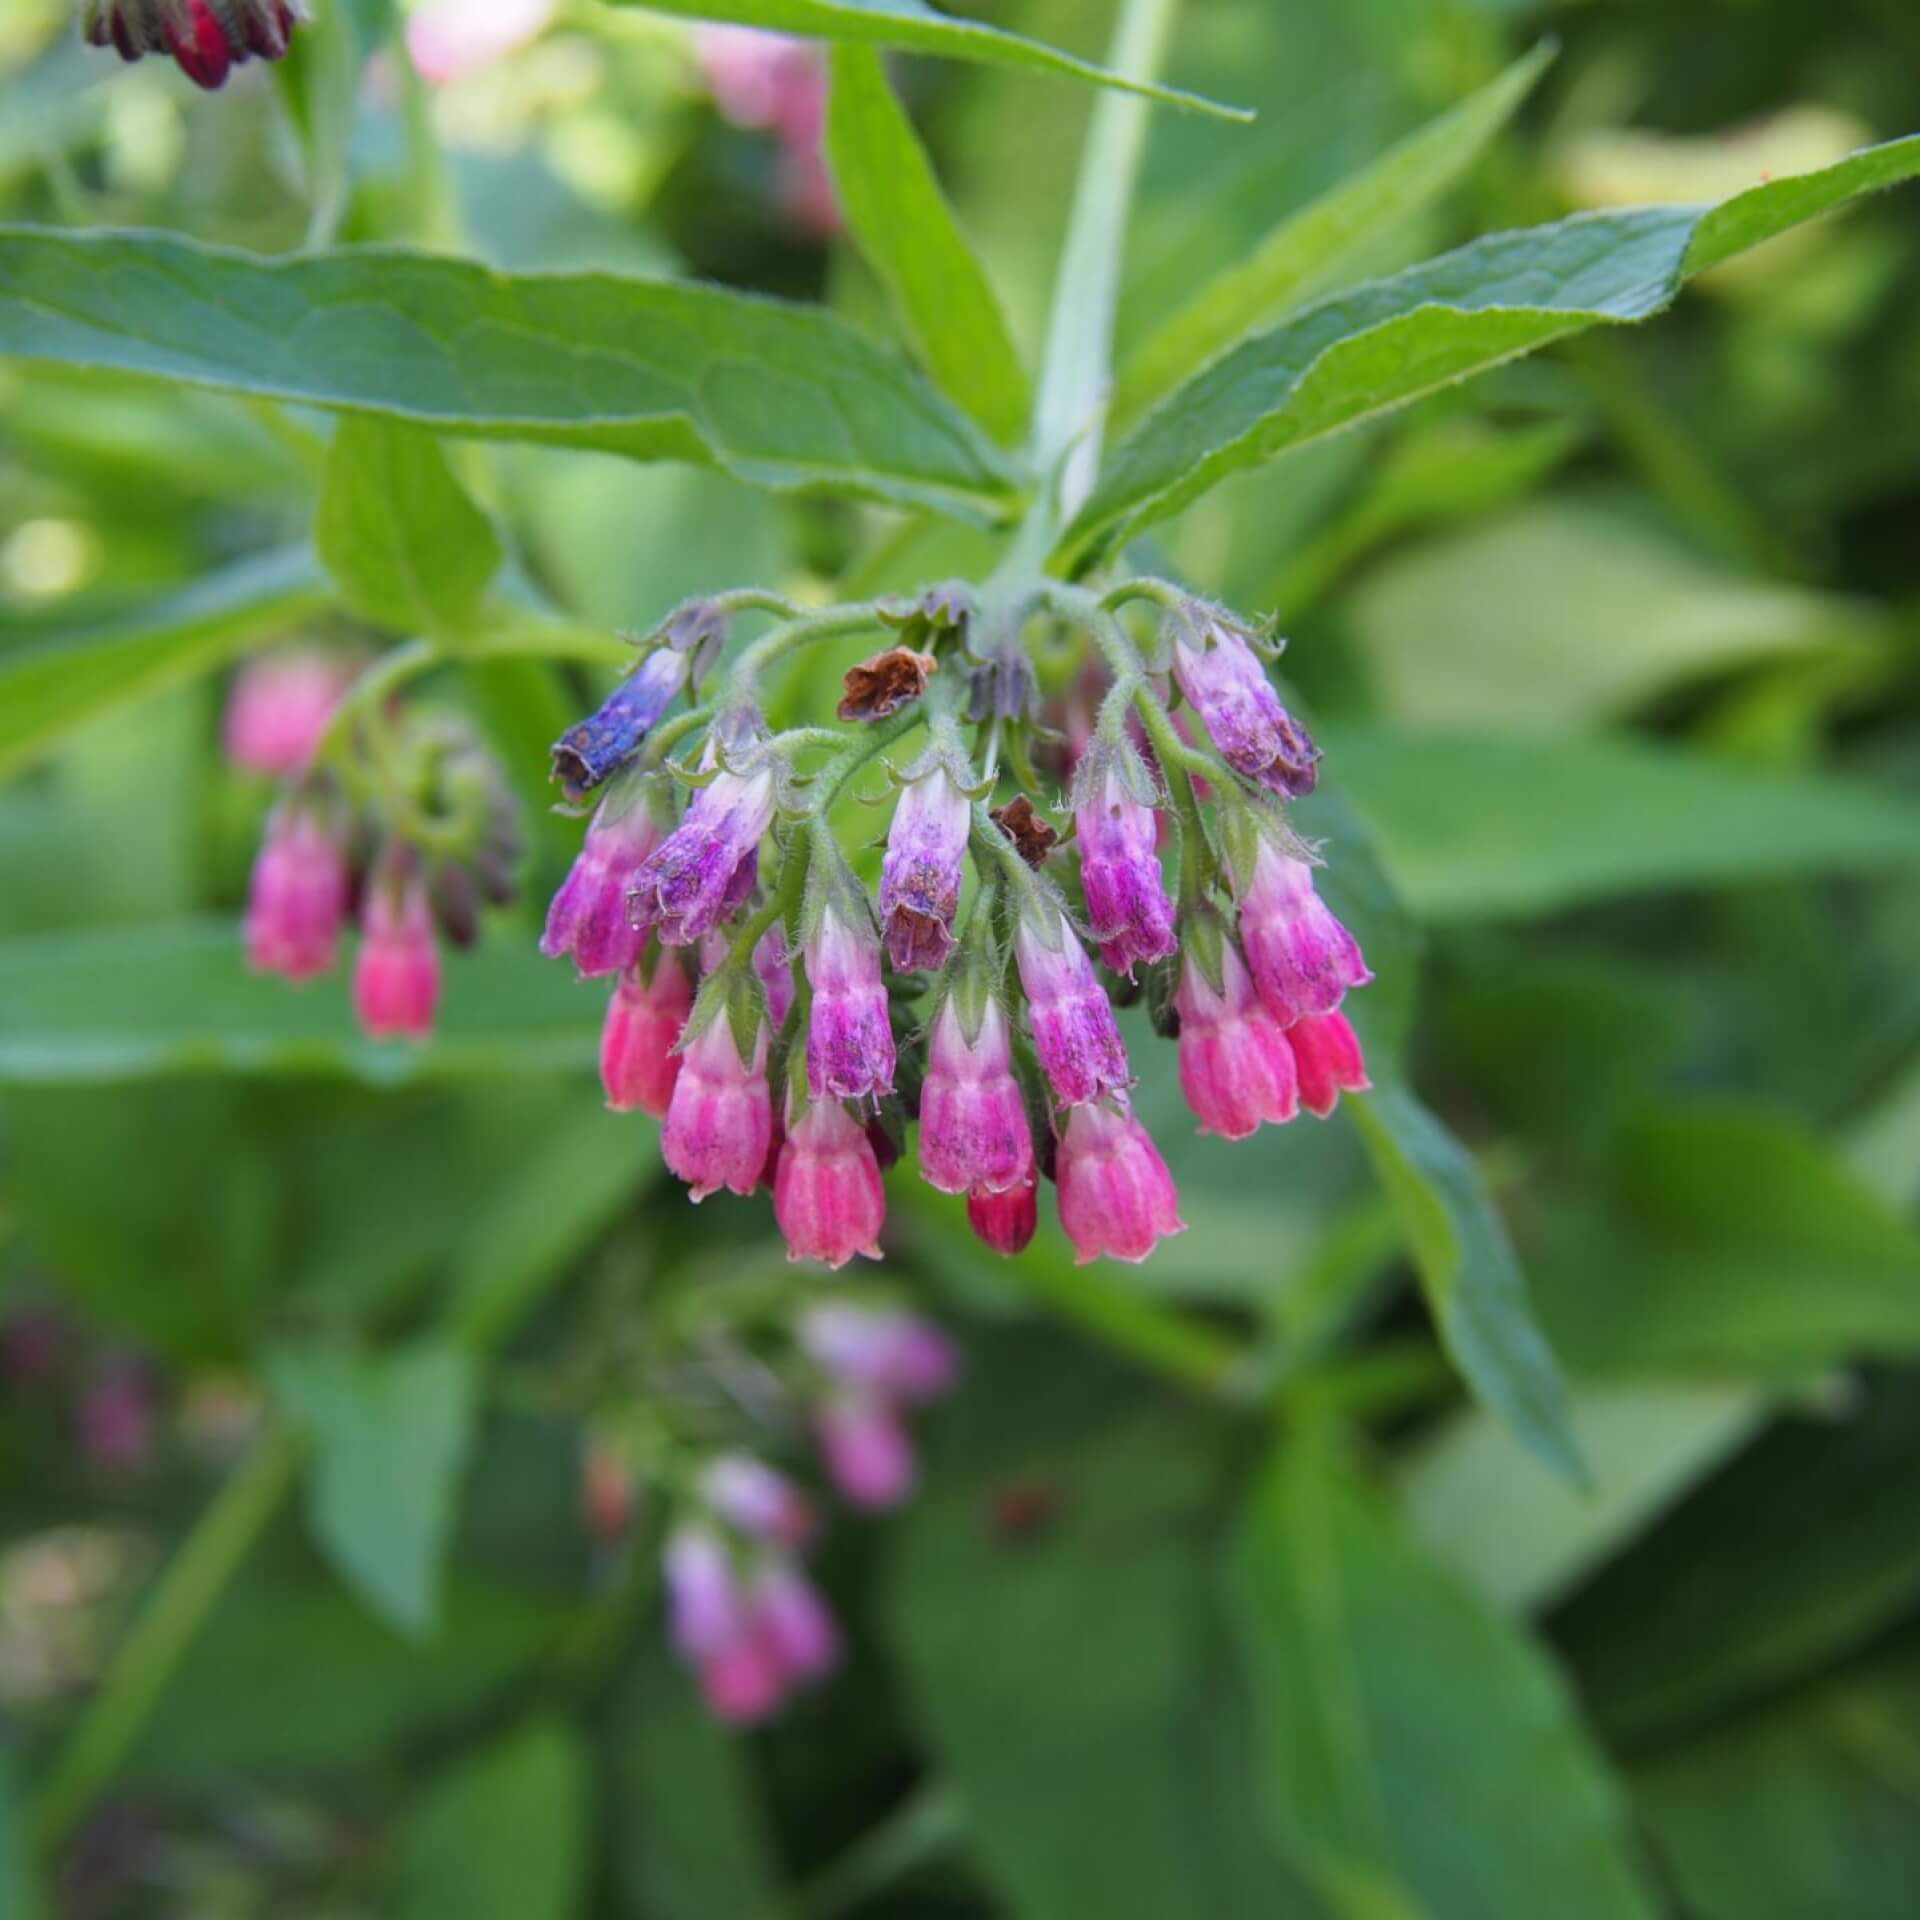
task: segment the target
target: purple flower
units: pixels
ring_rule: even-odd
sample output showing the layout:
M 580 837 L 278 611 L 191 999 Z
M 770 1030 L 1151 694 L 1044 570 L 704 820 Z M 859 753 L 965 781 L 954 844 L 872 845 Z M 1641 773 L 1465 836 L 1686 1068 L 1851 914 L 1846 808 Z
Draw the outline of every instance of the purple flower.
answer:
M 641 866 L 628 897 L 629 917 L 638 928 L 656 927 L 664 943 L 692 945 L 740 905 L 752 889 L 759 843 L 771 824 L 776 801 L 772 769 L 763 765 L 744 775 L 720 767 L 693 797 L 682 823 Z M 709 764 L 716 750 L 709 746 Z
M 898 1505 L 910 1495 L 917 1478 L 917 1465 L 907 1428 L 893 1401 L 873 1392 L 850 1391 L 839 1394 L 818 1412 L 816 1431 L 829 1474 L 849 1503 L 869 1510 Z
M 837 1665 L 841 1654 L 840 1634 L 831 1614 L 816 1588 L 789 1557 L 770 1556 L 754 1575 L 750 1598 L 758 1638 L 776 1654 L 787 1678 L 799 1682 L 821 1678 Z
M 1136 965 L 1166 958 L 1177 949 L 1173 906 L 1166 893 L 1157 851 L 1158 815 L 1133 794 L 1117 755 L 1096 753 L 1084 763 L 1076 803 L 1081 879 L 1094 938 L 1101 943 L 1103 960 L 1117 972 L 1130 975 Z
M 644 799 L 616 792 L 596 813 L 579 856 L 551 903 L 540 951 L 551 959 L 570 952 L 582 978 L 625 971 L 636 964 L 646 940 L 645 931 L 631 923 L 626 900 L 649 856 L 660 846 L 661 831 Z
M 766 1542 L 790 1546 L 804 1545 L 815 1529 L 811 1503 L 787 1478 L 756 1457 L 737 1451 L 718 1455 L 708 1462 L 701 1479 L 701 1493 L 715 1513 L 742 1532 Z
M 1249 965 L 1261 1002 L 1283 1027 L 1301 1019 L 1331 1013 L 1339 1007 L 1346 992 L 1373 979 L 1356 940 L 1317 896 L 1311 867 L 1264 840 L 1255 861 L 1253 876 L 1240 902 L 1239 923 Z
M 1279 794 L 1298 797 L 1314 790 L 1319 752 L 1304 729 L 1284 708 L 1261 662 L 1240 634 L 1217 620 L 1208 620 L 1198 640 L 1184 623 L 1176 623 L 1174 667 L 1180 687 L 1200 715 L 1216 749 L 1234 769 Z
M 867 926 L 853 927 L 829 904 L 803 953 L 813 997 L 807 1044 L 807 1067 L 810 1092 L 816 1100 L 878 1097 L 891 1090 L 897 1058 L 878 946 Z
M 800 1345 L 810 1358 L 845 1386 L 917 1402 L 937 1398 L 951 1388 L 958 1368 L 952 1343 L 935 1323 L 902 1310 L 865 1307 L 846 1301 L 830 1301 L 808 1308 L 799 1326 Z
M 1043 907 L 1045 918 L 1023 916 L 1016 935 L 1016 963 L 1029 1006 L 1034 1043 L 1047 1078 L 1061 1105 L 1078 1105 L 1125 1089 L 1130 1079 L 1129 1064 L 1111 1006 L 1072 927 L 1057 907 Z
M 609 779 L 630 758 L 688 679 L 689 655 L 664 647 L 645 657 L 636 670 L 622 682 L 595 713 L 563 734 L 552 750 L 553 772 L 570 799 L 577 801 Z
M 887 943 L 894 967 L 900 971 L 939 970 L 953 950 L 952 928 L 960 897 L 972 803 L 943 766 L 938 765 L 903 788 L 892 821 L 882 873 L 880 902 Z

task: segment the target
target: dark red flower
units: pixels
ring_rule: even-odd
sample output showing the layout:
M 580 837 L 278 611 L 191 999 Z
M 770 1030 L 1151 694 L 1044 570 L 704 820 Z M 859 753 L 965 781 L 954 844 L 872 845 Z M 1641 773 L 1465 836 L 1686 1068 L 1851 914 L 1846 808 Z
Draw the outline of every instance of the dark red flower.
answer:
M 134 61 L 149 53 L 169 54 L 193 82 L 210 90 L 223 86 L 232 68 L 256 57 L 275 61 L 287 55 L 293 32 L 305 16 L 304 0 L 89 0 L 84 32 L 90 44 L 114 47 L 125 61 Z

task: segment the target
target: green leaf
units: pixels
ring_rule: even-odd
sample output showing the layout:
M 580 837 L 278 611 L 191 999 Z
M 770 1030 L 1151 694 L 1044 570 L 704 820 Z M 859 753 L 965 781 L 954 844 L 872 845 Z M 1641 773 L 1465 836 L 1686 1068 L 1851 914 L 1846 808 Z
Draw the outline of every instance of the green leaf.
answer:
M 1669 306 L 1688 277 L 1856 197 L 1920 174 L 1920 135 L 1867 150 L 1820 172 L 1759 187 L 1715 208 L 1649 208 L 1581 215 L 1547 226 L 1490 236 L 1425 264 L 1334 298 L 1241 343 L 1165 399 L 1116 452 L 1097 490 L 1061 543 L 1060 556 L 1084 566 L 1154 522 L 1168 518 L 1230 475 L 1593 325 L 1642 321 Z
M 1481 1175 L 1461 1143 L 1406 1088 L 1387 1081 L 1374 1093 L 1345 1102 L 1403 1228 L 1428 1302 L 1448 1352 L 1479 1398 L 1546 1464 L 1576 1484 L 1586 1477 L 1558 1365 L 1529 1303 L 1525 1281 Z
M 1259 1746 L 1258 1782 L 1271 1825 L 1306 1857 L 1348 1914 L 1424 1920 L 1536 1920 L 1553 1913 L 1588 1920 L 1649 1920 L 1654 1909 L 1635 1872 L 1621 1801 L 1560 1680 L 1535 1647 L 1472 1591 L 1427 1559 L 1403 1536 L 1386 1507 L 1338 1457 L 1331 1438 L 1311 1421 L 1278 1454 L 1254 1497 L 1229 1567 L 1228 1585 L 1248 1676 Z
M 103 1084 L 186 1073 L 345 1075 L 382 1086 L 460 1075 L 590 1070 L 596 1060 L 603 1004 L 520 936 L 510 933 L 450 961 L 444 1008 L 433 1043 L 420 1049 L 369 1042 L 356 1033 L 341 981 L 301 990 L 247 971 L 237 927 L 230 923 L 197 921 L 155 928 L 27 937 L 0 943 L 0 1086 Z
M 459 643 L 503 557 L 495 531 L 460 486 L 433 434 L 379 420 L 349 418 L 339 423 L 330 448 L 317 511 L 315 545 L 350 609 L 368 622 L 400 634 L 421 634 Z
M 306 1495 L 311 1530 L 338 1570 L 382 1617 L 419 1638 L 439 1622 L 442 1568 L 476 1416 L 477 1377 L 471 1356 L 449 1345 L 423 1343 L 377 1355 L 318 1345 L 279 1348 L 269 1356 L 268 1374 L 275 1396 L 310 1445 Z
M 1639 1767 L 1632 1776 L 1636 1807 L 1690 1916 L 1704 1920 L 1909 1920 L 1920 1875 L 1920 1824 L 1913 1815 L 1920 1784 L 1920 1650 L 1910 1631 L 1884 1651 Z
M 788 1913 L 745 1751 L 702 1707 L 685 1669 L 670 1653 L 657 1623 L 650 1623 L 612 1696 L 600 1756 L 611 1853 L 610 1877 L 622 1901 L 617 1911 L 636 1920 L 774 1920 Z
M 1624 1384 L 1575 1390 L 1570 1406 L 1574 1434 L 1591 1473 L 1591 1489 L 1580 1493 L 1542 1475 L 1511 1434 L 1480 1409 L 1464 1409 L 1418 1447 L 1397 1478 L 1409 1527 L 1433 1553 L 1505 1610 L 1520 1611 L 1550 1605 L 1651 1524 L 1753 1436 L 1772 1410 L 1777 1396 L 1762 1388 L 1712 1384 Z
M 437 431 L 720 465 L 763 487 L 833 489 L 990 520 L 1011 511 L 1014 482 L 1005 462 L 976 429 L 900 362 L 826 312 L 704 286 L 597 274 L 505 276 L 468 262 L 381 248 L 273 260 L 159 235 L 0 229 L 0 355 L 120 371 L 420 425 Z
M 24 1805 L 18 1786 L 18 1771 L 11 1747 L 0 1747 L 0 1915 L 6 1920 L 34 1920 L 42 1910 L 34 1884 Z
M 645 6 L 646 10 L 705 20 L 727 22 L 805 37 L 891 46 L 914 52 L 1019 67 L 1106 86 L 1227 119 L 1244 120 L 1252 115 L 1179 90 L 1131 80 L 1074 56 L 985 23 L 940 12 L 924 0 L 613 0 L 613 4 Z
M 251 646 L 274 637 L 327 603 L 327 589 L 311 553 L 301 546 L 241 561 L 143 607 L 105 622 L 0 648 L 0 780 L 54 748 L 70 731 L 97 715 L 212 671 Z
M 1329 728 L 1322 744 L 1372 831 L 1393 881 L 1418 915 L 1432 921 L 1535 916 L 1625 894 L 1814 873 L 1864 871 L 1920 866 L 1920 804 L 1839 776 L 1778 776 L 1666 747 L 1599 739 L 1537 741 Z
M 1744 575 L 1710 561 L 1614 499 L 1562 498 L 1544 502 L 1388 559 L 1357 588 L 1347 604 L 1355 638 L 1385 712 L 1433 730 L 1562 735 L 1597 719 L 1625 714 L 1666 692 L 1751 663 L 1840 652 L 1867 664 L 1886 649 L 1887 621 L 1871 603 Z
M 885 1612 L 894 1660 L 915 1705 L 918 1730 L 964 1806 L 981 1860 L 1007 1911 L 1025 1920 L 1190 1920 L 1196 1913 L 1306 1920 L 1322 1912 L 1261 1826 L 1252 1800 L 1243 1680 L 1228 1657 L 1224 1623 L 1208 1571 L 1231 1482 L 1227 1435 L 1086 1350 L 1026 1328 L 1009 1332 L 971 1355 L 971 1384 L 944 1416 L 924 1488 L 904 1519 Z M 1032 1520 L 1003 1517 L 1019 1505 Z
M 468 1760 L 438 1781 L 401 1828 L 394 1895 L 399 1920 L 574 1920 L 588 1884 L 590 1860 L 589 1807 L 593 1785 L 585 1752 L 571 1729 L 555 1721 L 537 1721 Z
M 826 145 L 842 212 L 863 253 L 884 281 L 921 360 L 940 387 L 998 441 L 1011 445 L 1026 431 L 1031 401 L 1029 383 L 996 293 L 954 216 L 911 123 L 896 98 L 880 56 L 866 46 L 842 45 L 833 49 Z
M 1461 179 L 1523 101 L 1553 58 L 1555 48 L 1544 42 L 1462 102 L 1404 139 L 1369 165 L 1280 221 L 1241 262 L 1213 279 L 1156 329 L 1122 368 L 1110 414 L 1116 431 L 1121 431 L 1249 330 L 1270 325 L 1308 294 L 1328 284 L 1371 239 L 1432 203 Z

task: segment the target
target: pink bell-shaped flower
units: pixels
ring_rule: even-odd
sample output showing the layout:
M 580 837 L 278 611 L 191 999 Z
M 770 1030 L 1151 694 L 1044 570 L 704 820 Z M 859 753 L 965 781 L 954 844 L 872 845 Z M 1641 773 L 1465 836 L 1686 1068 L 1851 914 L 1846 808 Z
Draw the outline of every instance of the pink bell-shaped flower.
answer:
M 255 971 L 276 974 L 297 983 L 331 970 L 349 908 L 350 878 L 344 846 L 315 809 L 288 801 L 272 815 L 253 872 L 245 923 L 247 961 Z
M 353 980 L 353 1001 L 358 1022 L 369 1037 L 425 1041 L 432 1033 L 441 990 L 441 967 L 433 916 L 424 882 L 418 873 L 401 871 L 399 863 L 389 860 L 371 877 L 362 910 L 361 939 Z
M 618 791 L 598 809 L 575 863 L 551 903 L 540 949 L 549 959 L 570 953 L 582 978 L 622 972 L 634 966 L 643 948 L 647 933 L 634 925 L 627 905 L 644 865 L 661 843 L 661 831 L 644 799 Z
M 1083 765 L 1076 802 L 1077 836 L 1081 861 L 1081 882 L 1093 935 L 1108 967 L 1130 976 L 1136 966 L 1169 957 L 1176 949 L 1173 905 L 1167 894 L 1157 850 L 1159 814 L 1136 796 L 1127 779 L 1120 755 L 1104 747 L 1091 752 Z
M 1073 1107 L 1057 1155 L 1061 1222 L 1075 1248 L 1079 1265 L 1105 1256 L 1134 1264 L 1146 1259 L 1161 1239 L 1183 1231 L 1174 1180 L 1146 1129 L 1129 1113 L 1095 1103 Z
M 767 1078 L 768 1037 L 764 1022 L 757 1028 L 750 1058 L 743 1060 L 735 1042 L 732 1021 L 724 1008 L 683 1050 L 679 1075 L 671 1094 L 662 1140 L 663 1157 L 669 1169 L 689 1185 L 696 1203 L 724 1187 L 743 1196 L 755 1192 L 765 1165 L 773 1130 L 773 1109 Z
M 779 1156 L 774 1191 L 775 1214 L 793 1260 L 818 1260 L 837 1270 L 856 1255 L 880 1259 L 878 1236 L 885 1217 L 884 1186 L 872 1145 L 865 1131 L 836 1099 L 816 1099 L 796 1118 L 789 1111 L 786 1141 Z
M 890 956 L 896 971 L 937 970 L 944 966 L 954 947 L 952 930 L 961 892 L 972 804 L 944 766 L 938 764 L 903 788 L 893 816 L 881 878 L 880 909 Z
M 676 1049 L 692 1004 L 693 988 L 684 966 L 676 956 L 665 952 L 656 957 L 651 978 L 644 978 L 637 967 L 623 974 L 610 1000 L 602 1032 L 600 1056 L 601 1076 L 609 1108 L 615 1111 L 642 1111 L 664 1120 L 681 1070 L 681 1057 Z
M 1298 1112 L 1298 1089 L 1294 1058 L 1283 1029 L 1263 1004 L 1243 961 L 1230 939 L 1219 944 L 1223 987 L 1216 993 L 1191 949 L 1185 958 L 1174 1002 L 1180 1017 L 1179 1074 L 1184 1094 L 1203 1130 L 1235 1141 L 1251 1135 L 1261 1124 L 1289 1122 Z
M 1341 1092 L 1364 1092 L 1371 1087 L 1359 1039 L 1343 1013 L 1303 1018 L 1285 1032 L 1294 1057 L 1301 1104 L 1318 1116 L 1326 1117 L 1336 1108 Z
M 1335 1011 L 1349 989 L 1363 986 L 1372 979 L 1356 940 L 1316 895 L 1312 867 L 1263 840 L 1239 909 L 1240 934 L 1259 997 L 1280 1024 Z
M 1014 1072 L 1009 1023 L 1002 1007 L 989 997 L 984 1002 L 977 1034 L 969 1043 L 958 995 L 951 995 L 942 1003 L 932 1025 L 920 1106 L 920 1157 L 923 1176 L 938 1191 L 1001 1193 L 1027 1181 L 1034 1161 L 1031 1127 L 1022 1090 Z
M 1051 1088 L 1061 1105 L 1078 1105 L 1124 1091 L 1131 1077 L 1128 1061 L 1111 1006 L 1071 925 L 1057 909 L 1045 906 L 1022 918 L 1015 938 L 1017 969 L 1027 998 L 1035 1048 Z
M 878 1098 L 892 1089 L 897 1055 L 878 946 L 867 925 L 854 926 L 829 904 L 804 950 L 805 969 L 813 993 L 807 1043 L 808 1088 L 816 1100 Z

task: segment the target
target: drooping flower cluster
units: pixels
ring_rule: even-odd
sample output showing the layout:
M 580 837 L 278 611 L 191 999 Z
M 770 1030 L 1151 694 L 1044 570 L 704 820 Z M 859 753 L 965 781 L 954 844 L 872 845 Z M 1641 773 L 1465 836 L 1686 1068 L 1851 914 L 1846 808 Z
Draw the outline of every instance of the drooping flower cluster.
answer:
M 462 721 L 438 714 L 384 710 L 337 725 L 351 670 L 325 656 L 299 655 L 249 666 L 236 679 L 226 712 L 225 738 L 236 766 L 278 775 L 283 783 L 254 866 L 243 928 L 249 967 L 300 984 L 333 971 L 348 923 L 359 922 L 351 992 L 356 1017 L 369 1038 L 425 1041 L 434 1028 L 442 988 L 440 937 L 466 947 L 478 937 L 481 907 L 512 903 L 523 846 L 517 811 L 503 772 Z
M 840 1631 L 802 1560 L 820 1532 L 816 1502 L 756 1452 L 678 1433 L 670 1390 L 626 1400 L 589 1447 L 582 1483 L 588 1524 L 605 1537 L 624 1534 L 645 1495 L 664 1499 L 669 1519 L 661 1544 L 669 1636 L 679 1656 L 692 1668 L 709 1711 L 730 1724 L 753 1724 L 771 1717 L 793 1692 L 829 1674 L 840 1658 Z M 870 1511 L 895 1506 L 912 1491 L 917 1469 L 905 1412 L 948 1391 L 958 1370 L 952 1346 L 934 1325 L 896 1307 L 842 1298 L 819 1300 L 782 1328 L 773 1370 L 813 1429 L 828 1477 L 848 1504 Z
M 729 597 L 681 610 L 630 680 L 556 748 L 556 772 L 574 798 L 600 796 L 581 856 L 553 903 L 543 949 L 615 981 L 601 1049 L 608 1104 L 662 1117 L 665 1161 L 696 1198 L 768 1187 L 791 1257 L 835 1266 L 882 1251 L 886 1169 L 916 1119 L 922 1177 L 964 1199 L 972 1229 L 996 1251 L 1019 1253 L 1036 1232 L 1042 1179 L 1058 1183 L 1060 1220 L 1080 1259 L 1140 1260 L 1183 1225 L 1172 1174 L 1130 1101 L 1134 1076 L 1114 997 L 1144 994 L 1162 1031 L 1178 1035 L 1180 1082 L 1201 1130 L 1237 1140 L 1367 1086 L 1363 1054 L 1341 1004 L 1371 977 L 1356 941 L 1319 896 L 1314 852 L 1288 826 L 1285 805 L 1314 789 L 1319 752 L 1269 680 L 1251 629 L 1150 581 L 1133 585 L 1165 608 L 1155 657 L 1172 679 L 1167 693 L 1110 606 L 1063 588 L 1045 611 L 1099 644 L 1101 697 L 1073 746 L 1067 838 L 1022 793 L 994 806 L 1001 783 L 975 755 L 1030 765 L 1039 730 L 1016 619 L 1001 615 L 993 648 L 974 636 L 990 620 L 960 588 L 792 623 L 745 650 L 715 701 L 660 725 L 678 694 L 699 688 L 723 640 Z M 860 624 L 895 627 L 901 642 L 849 672 L 838 715 L 858 729 L 824 771 L 803 776 L 799 759 L 834 742 L 818 728 L 772 733 L 755 700 L 757 659 Z M 872 892 L 835 838 L 831 808 L 845 785 L 896 741 L 919 751 L 888 767 L 897 796 Z M 663 747 L 704 723 L 707 738 L 690 761 L 671 762 Z
M 295 30 L 307 16 L 306 0 L 88 0 L 83 25 L 86 40 L 97 47 L 111 46 L 129 63 L 153 52 L 170 56 L 194 83 L 210 91 L 223 87 L 232 69 L 256 57 L 274 62 L 286 56 Z

